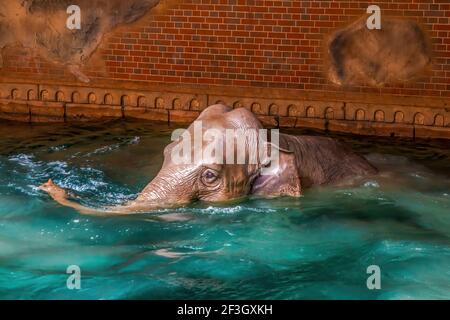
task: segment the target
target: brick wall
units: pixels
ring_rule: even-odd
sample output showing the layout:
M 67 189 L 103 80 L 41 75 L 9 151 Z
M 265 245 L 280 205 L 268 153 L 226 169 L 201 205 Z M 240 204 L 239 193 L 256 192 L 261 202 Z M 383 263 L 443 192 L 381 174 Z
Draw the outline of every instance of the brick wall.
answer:
M 21 47 L 3 49 L 4 66 L 0 71 L 0 118 L 28 122 L 95 120 L 101 118 L 126 118 L 174 123 L 188 123 L 193 121 L 203 109 L 212 104 L 223 103 L 236 108 L 243 107 L 253 111 L 266 126 L 285 128 L 298 127 L 366 135 L 417 138 L 450 138 L 450 0 L 378 0 L 384 17 L 399 17 L 417 21 L 428 35 L 433 52 L 431 69 L 413 81 L 388 85 L 382 88 L 363 86 L 341 87 L 333 85 L 327 78 L 328 62 L 327 42 L 333 31 L 346 26 L 365 14 L 367 7 L 373 2 L 359 1 L 203 0 L 162 0 L 160 4 L 138 22 L 120 27 L 105 37 L 101 45 L 82 70 L 90 77 L 91 83 L 81 83 L 63 66 L 55 65 Z
M 107 36 L 84 70 L 93 80 L 110 79 L 155 83 L 195 84 L 265 88 L 282 88 L 306 91 L 323 91 L 327 95 L 337 92 L 359 92 L 377 94 L 450 97 L 450 2 L 446 0 L 412 0 L 350 1 L 336 0 L 328 1 L 248 0 L 165 0 L 139 22 L 122 28 Z M 407 18 L 417 21 L 429 35 L 433 51 L 433 62 L 431 71 L 412 82 L 389 85 L 383 88 L 360 86 L 343 89 L 331 84 L 326 77 L 327 60 L 326 39 L 335 30 L 348 24 L 364 14 L 370 4 L 377 4 L 381 7 L 383 16 Z M 4 67 L 1 73 L 10 77 L 54 79 L 58 78 L 71 79 L 71 75 L 61 66 L 55 66 L 41 58 L 30 56 L 29 51 L 17 49 L 4 50 Z

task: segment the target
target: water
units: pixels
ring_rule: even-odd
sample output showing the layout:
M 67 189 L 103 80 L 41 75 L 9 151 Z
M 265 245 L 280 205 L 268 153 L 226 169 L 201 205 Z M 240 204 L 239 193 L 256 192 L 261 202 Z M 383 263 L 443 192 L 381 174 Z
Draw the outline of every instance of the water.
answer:
M 134 197 L 154 176 L 162 163 L 162 149 L 169 141 L 172 128 L 162 125 L 125 122 L 109 122 L 93 124 L 67 125 L 22 125 L 2 123 L 0 129 L 0 299 L 226 299 L 450 299 L 450 150 L 448 142 L 430 144 L 338 136 L 372 160 L 382 170 L 378 178 L 359 181 L 355 184 L 311 190 L 300 199 L 249 200 L 217 208 L 198 203 L 188 208 L 161 211 L 139 216 L 104 218 L 83 216 L 71 209 L 61 207 L 35 187 L 51 178 L 64 187 L 72 189 L 84 204 L 96 206 L 123 202 Z M 71 265 L 79 265 L 82 273 L 81 290 L 68 291 L 66 268 Z M 367 268 L 370 264 L 381 267 L 381 290 L 367 290 Z

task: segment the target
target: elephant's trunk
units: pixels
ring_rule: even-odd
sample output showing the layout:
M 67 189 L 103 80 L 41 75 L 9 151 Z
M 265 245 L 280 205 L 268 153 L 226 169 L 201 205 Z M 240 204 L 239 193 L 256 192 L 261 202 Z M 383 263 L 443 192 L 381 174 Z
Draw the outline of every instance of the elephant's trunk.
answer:
M 195 171 L 192 167 L 184 166 L 183 167 L 178 166 L 171 168 L 163 168 L 158 174 L 144 189 L 136 200 L 137 203 L 140 203 L 149 209 L 160 208 L 164 208 L 186 204 L 191 202 L 196 199 L 195 176 Z

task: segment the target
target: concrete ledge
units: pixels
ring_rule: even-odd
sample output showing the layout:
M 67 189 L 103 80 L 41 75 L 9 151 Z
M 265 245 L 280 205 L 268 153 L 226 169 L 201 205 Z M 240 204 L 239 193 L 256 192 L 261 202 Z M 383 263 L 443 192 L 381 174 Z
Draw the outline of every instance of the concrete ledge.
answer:
M 173 110 L 169 110 L 169 122 L 176 123 L 184 124 L 188 124 L 192 122 L 197 119 L 201 112 L 197 111 L 193 111 Z
M 450 128 L 439 128 L 424 126 L 416 126 L 415 129 L 415 138 L 434 139 L 450 139 Z
M 31 115 L 30 122 L 63 122 L 65 115 L 65 104 L 61 102 L 55 102 L 33 101 L 29 101 L 28 104 L 30 108 L 30 117 Z
M 280 117 L 278 121 L 279 121 L 279 127 L 282 128 L 291 128 L 295 127 L 295 126 L 297 119 L 296 117 Z
M 308 128 L 322 130 L 327 130 L 327 120 L 323 119 L 313 119 L 297 118 L 295 125 L 295 128 Z
M 382 123 L 367 121 L 348 121 L 330 120 L 328 124 L 328 130 L 337 132 L 350 133 L 358 135 L 390 136 L 393 137 L 414 137 L 414 126 L 410 125 L 403 125 L 388 123 Z
M 278 117 L 276 116 L 258 116 L 256 117 L 260 120 L 264 127 L 269 128 L 276 128 L 279 126 Z
M 125 107 L 124 110 L 124 117 L 127 118 L 132 119 L 136 119 L 150 121 L 154 121 L 169 122 L 169 117 L 168 110 L 158 109 L 148 109 L 137 107 Z
M 123 118 L 122 107 L 120 106 L 115 106 L 103 105 L 101 106 L 93 104 L 66 104 L 66 119 L 71 120 L 101 119 L 108 118 Z
M 0 118 L 8 120 L 24 122 L 30 122 L 30 108 L 27 101 L 20 101 L 12 100 L 0 99 Z

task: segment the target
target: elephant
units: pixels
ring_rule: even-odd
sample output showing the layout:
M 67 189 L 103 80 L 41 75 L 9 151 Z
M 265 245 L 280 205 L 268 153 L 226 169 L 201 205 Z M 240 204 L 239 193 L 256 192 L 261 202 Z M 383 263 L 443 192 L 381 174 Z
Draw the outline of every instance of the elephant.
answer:
M 50 180 L 39 187 L 61 205 L 70 207 L 88 215 L 113 215 L 145 213 L 154 210 L 184 206 L 196 201 L 211 203 L 220 203 L 239 200 L 248 196 L 267 197 L 301 197 L 305 189 L 317 186 L 334 184 L 351 177 L 373 175 L 377 173 L 377 169 L 362 156 L 355 153 L 348 147 L 331 138 L 316 136 L 296 136 L 279 133 L 278 142 L 249 139 L 245 141 L 246 150 L 250 150 L 249 145 L 259 145 L 264 151 L 261 157 L 255 157 L 256 161 L 250 161 L 252 154 L 248 151 L 244 155 L 244 161 L 239 162 L 233 157 L 233 161 L 220 161 L 226 156 L 220 152 L 212 152 L 210 157 L 206 156 L 192 163 L 179 161 L 175 155 L 192 156 L 200 146 L 194 141 L 195 137 L 196 124 L 201 123 L 203 131 L 213 129 L 219 137 L 235 150 L 239 147 L 234 142 L 226 139 L 228 132 L 235 130 L 242 132 L 238 136 L 254 130 L 265 130 L 255 114 L 245 108 L 234 109 L 222 104 L 217 104 L 206 108 L 185 132 L 190 135 L 180 135 L 164 149 L 164 161 L 162 167 L 156 176 L 139 194 L 136 199 L 119 206 L 100 208 L 89 208 L 69 199 L 68 192 L 55 184 Z M 186 151 L 181 148 L 182 145 L 191 148 Z M 275 161 L 277 165 L 270 165 Z M 276 158 L 271 155 L 277 154 Z

